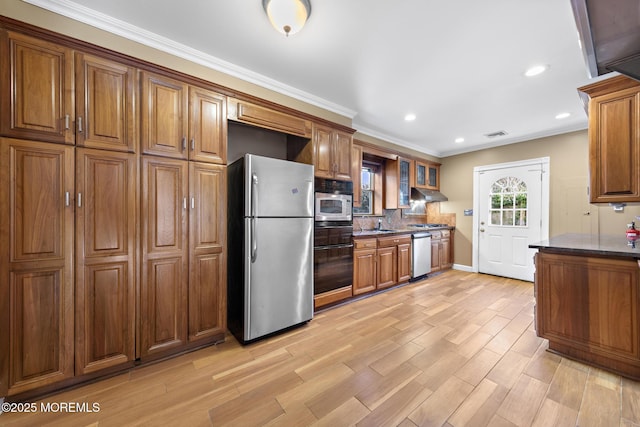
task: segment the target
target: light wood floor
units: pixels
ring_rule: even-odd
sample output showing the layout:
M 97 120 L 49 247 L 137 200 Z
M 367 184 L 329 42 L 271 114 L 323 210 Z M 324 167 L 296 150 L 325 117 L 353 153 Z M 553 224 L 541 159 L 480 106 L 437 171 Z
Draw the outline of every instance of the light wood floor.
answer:
M 1 414 L 0 424 L 32 426 L 49 424 L 62 426 L 85 425 L 114 426 L 132 425 L 237 426 L 267 425 L 272 426 L 415 426 L 635 426 L 640 426 L 640 384 L 546 352 L 546 342 L 535 335 L 533 324 L 533 287 L 531 283 L 456 271 L 450 271 L 423 281 L 319 313 L 308 325 L 243 348 L 230 336 L 227 342 L 51 397 L 45 401 L 99 403 L 101 412 L 85 414 Z

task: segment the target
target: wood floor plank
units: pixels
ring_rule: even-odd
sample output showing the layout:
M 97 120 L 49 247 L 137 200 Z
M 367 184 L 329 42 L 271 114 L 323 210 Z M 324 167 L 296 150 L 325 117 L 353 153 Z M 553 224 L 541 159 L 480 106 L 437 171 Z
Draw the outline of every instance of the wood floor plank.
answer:
M 640 425 L 640 383 L 626 379 L 622 379 L 622 417 L 632 423 Z
M 548 398 L 546 398 L 543 403 L 534 420 L 532 427 L 571 427 L 576 426 L 578 411 L 577 411 Z
M 473 391 L 448 420 L 449 425 L 456 427 L 475 426 L 481 427 L 487 426 L 508 393 L 508 389 L 493 382 L 485 379 Z
M 486 349 L 482 349 L 471 358 L 468 362 L 455 372 L 455 376 L 470 384 L 475 386 L 479 384 L 495 366 L 502 357 L 498 354 Z
M 519 426 L 527 426 L 531 425 L 545 396 L 548 386 L 547 384 L 536 379 L 523 374 L 519 378 L 515 385 L 509 392 L 499 409 L 498 408 L 497 414 L 507 420 Z
M 445 423 L 447 419 L 467 397 L 474 387 L 455 377 L 451 377 L 416 409 L 409 414 L 409 419 L 417 425 L 424 426 L 440 426 Z
M 583 398 L 578 415 L 578 424 L 582 427 L 602 427 L 619 425 L 621 420 L 620 396 L 620 392 L 599 384 L 595 381 L 587 381 Z
M 416 425 L 405 418 L 410 413 L 428 398 L 433 392 L 415 381 L 411 381 L 383 402 L 368 415 L 356 424 L 360 427 L 370 426 L 371 427 L 381 427 L 403 425 Z
M 558 403 L 577 411 L 580 409 L 588 376 L 588 372 L 578 367 L 574 364 L 563 360 L 558 366 L 550 386 L 547 394 L 548 398 Z

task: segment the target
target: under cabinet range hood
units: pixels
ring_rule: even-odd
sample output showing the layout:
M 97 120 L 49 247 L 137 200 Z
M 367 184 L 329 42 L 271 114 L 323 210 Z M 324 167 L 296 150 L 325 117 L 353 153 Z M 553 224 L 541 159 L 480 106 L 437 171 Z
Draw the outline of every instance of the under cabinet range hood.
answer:
M 448 198 L 443 194 L 438 191 L 420 188 L 411 187 L 410 199 L 416 201 L 435 202 L 448 201 Z
M 640 0 L 570 0 L 572 7 L 589 75 L 592 78 L 615 71 L 640 81 Z

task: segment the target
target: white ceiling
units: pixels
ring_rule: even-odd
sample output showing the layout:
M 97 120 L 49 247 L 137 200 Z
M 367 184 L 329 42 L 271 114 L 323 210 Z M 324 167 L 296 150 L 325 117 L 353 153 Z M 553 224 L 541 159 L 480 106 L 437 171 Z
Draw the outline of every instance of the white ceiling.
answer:
M 587 128 L 587 117 L 576 88 L 590 82 L 580 48 L 569 0 L 312 0 L 312 13 L 305 27 L 298 33 L 287 38 L 274 30 L 265 16 L 261 0 L 24 0 L 31 3 L 172 53 L 353 118 L 353 127 L 363 133 L 439 157 Z M 529 66 L 544 64 L 551 68 L 545 73 L 531 79 L 522 74 Z M 488 139 L 485 134 L 505 130 L 506 136 Z M 418 117 L 414 122 L 405 122 L 403 118 L 410 111 Z M 564 111 L 572 115 L 560 121 L 554 117 Z M 453 142 L 458 136 L 466 140 L 462 143 Z

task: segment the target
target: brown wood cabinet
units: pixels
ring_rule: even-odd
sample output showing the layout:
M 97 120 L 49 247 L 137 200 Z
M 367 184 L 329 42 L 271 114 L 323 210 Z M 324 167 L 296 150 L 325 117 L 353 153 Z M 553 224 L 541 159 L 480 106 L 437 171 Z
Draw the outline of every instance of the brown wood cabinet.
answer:
M 618 76 L 578 89 L 589 96 L 589 135 L 590 199 L 591 203 L 613 202 L 640 202 L 640 82 L 624 76 Z
M 3 243 L 0 247 L 0 322 L 3 326 L 3 332 L 0 336 L 0 395 L 8 396 L 60 382 L 74 376 L 74 283 L 73 279 L 74 209 L 72 200 L 74 192 L 74 148 L 61 145 L 13 139 L 0 138 L 0 239 Z
M 414 175 L 413 160 L 399 157 L 395 160 L 386 160 L 385 165 L 384 179 L 385 185 L 385 209 L 389 209 L 410 208 L 410 194 L 412 183 L 415 180 Z
M 75 140 L 74 136 L 73 125 L 75 111 L 73 93 L 74 70 L 72 49 L 50 42 L 12 31 L 0 30 L 0 74 L 3 95 L 0 100 L 0 131 L 5 136 L 67 144 L 74 144 Z
M 375 290 L 377 285 L 377 273 L 376 269 L 377 259 L 377 242 L 375 238 L 369 239 L 354 239 L 354 266 L 353 289 L 353 295 L 357 295 Z
M 228 119 L 247 124 L 288 134 L 295 135 L 307 138 L 311 137 L 312 122 L 309 120 L 302 118 L 244 101 L 229 97 L 228 100 Z
M 143 359 L 152 359 L 183 350 L 191 343 L 212 342 L 223 339 L 226 326 L 226 226 L 226 218 L 221 214 L 226 208 L 226 181 L 224 167 L 210 164 L 149 156 L 142 156 L 142 253 L 143 259 L 141 293 L 141 345 L 140 354 Z
M 146 154 L 215 163 L 226 164 L 226 97 L 209 90 L 189 85 L 180 80 L 144 71 L 142 75 L 142 99 L 141 103 L 142 119 L 142 153 Z
M 439 179 L 440 169 L 440 164 L 431 162 L 416 160 L 415 163 L 415 187 L 425 188 L 435 190 L 439 190 L 440 178 Z
M 412 260 L 411 247 L 411 243 L 409 239 L 409 241 L 403 240 L 403 243 L 399 243 L 397 247 L 398 265 L 397 279 L 398 283 L 403 283 L 409 281 L 411 277 L 411 264 Z
M 189 182 L 191 203 L 189 216 L 189 317 L 188 338 L 190 343 L 209 340 L 222 340 L 226 330 L 226 218 L 223 214 L 226 210 L 226 171 L 223 166 L 189 162 Z
M 378 280 L 378 287 L 382 288 L 391 286 L 408 281 L 410 277 L 411 265 L 411 237 L 408 233 L 403 235 L 397 235 L 378 237 L 377 241 L 378 247 L 378 258 L 380 262 L 378 269 L 380 276 Z M 388 251 L 390 247 L 394 251 Z
M 147 156 L 142 157 L 142 202 L 141 206 L 142 232 L 142 268 L 140 298 L 141 338 L 140 356 L 144 359 L 158 355 L 163 355 L 185 346 L 187 339 L 188 248 L 188 162 L 180 160 Z
M 397 284 L 406 282 L 410 279 L 411 265 L 411 236 L 407 235 L 397 235 L 374 238 L 354 238 L 354 263 L 353 296 L 393 286 Z
M 380 289 L 392 286 L 396 284 L 398 267 L 397 258 L 397 246 L 391 246 L 389 247 L 379 247 L 377 250 L 377 288 Z
M 549 349 L 592 363 L 636 379 L 640 378 L 640 272 L 637 261 L 631 258 L 622 259 L 547 253 L 543 251 L 536 254 L 535 290 L 536 294 L 536 328 L 538 335 L 549 340 Z
M 453 230 L 435 230 L 431 232 L 431 272 L 433 272 L 451 268 L 453 264 L 453 247 L 452 243 L 453 239 Z
M 110 150 L 136 152 L 138 140 L 138 110 L 135 104 L 137 98 L 138 74 L 136 69 L 111 60 L 84 53 L 76 53 L 75 57 L 76 77 L 75 91 L 76 101 L 75 126 L 76 144 L 80 146 Z
M 360 145 L 353 143 L 352 146 L 351 160 L 352 164 L 351 170 L 351 174 L 353 185 L 353 207 L 361 207 L 362 187 L 361 179 L 362 169 L 362 161 L 363 149 Z
M 224 96 L 213 91 L 198 87 L 190 86 L 189 91 L 189 159 L 195 161 L 222 164 L 226 164 L 227 158 L 227 131 L 226 108 L 226 100 Z
M 351 175 L 352 135 L 348 133 L 326 126 L 313 124 L 313 140 L 315 176 L 333 179 L 351 181 Z
M 75 328 L 76 334 L 75 357 L 76 375 L 81 375 L 123 364 L 132 364 L 135 358 L 136 268 L 138 198 L 137 194 L 137 157 L 132 154 L 78 148 L 76 155 L 77 160 L 76 177 L 76 229 Z

